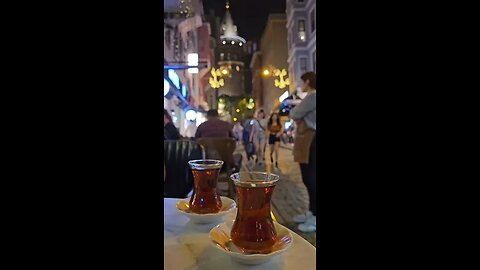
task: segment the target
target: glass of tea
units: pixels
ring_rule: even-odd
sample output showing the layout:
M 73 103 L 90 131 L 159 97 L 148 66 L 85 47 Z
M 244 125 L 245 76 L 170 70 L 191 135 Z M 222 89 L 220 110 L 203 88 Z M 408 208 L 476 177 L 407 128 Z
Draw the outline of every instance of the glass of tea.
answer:
M 276 240 L 277 236 L 274 224 L 271 215 L 271 199 L 273 191 L 277 181 L 279 180 L 279 176 L 274 174 L 262 172 L 242 172 L 231 175 L 231 178 L 234 182 L 236 188 L 238 212 L 231 231 L 231 238 L 233 243 L 239 248 L 248 253 L 269 253 Z
M 194 191 L 189 203 L 190 210 L 195 213 L 199 214 L 218 213 L 222 206 L 221 200 L 216 191 L 217 183 L 217 179 L 221 168 L 224 162 L 219 160 L 209 160 L 206 159 L 202 160 L 192 160 L 188 162 L 192 171 L 194 182 Z

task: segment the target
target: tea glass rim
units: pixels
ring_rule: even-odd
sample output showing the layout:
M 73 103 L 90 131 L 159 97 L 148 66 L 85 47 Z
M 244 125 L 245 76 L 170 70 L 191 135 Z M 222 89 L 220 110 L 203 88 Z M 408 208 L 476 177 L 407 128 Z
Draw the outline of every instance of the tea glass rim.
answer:
M 197 168 L 206 169 L 218 169 L 222 167 L 224 163 L 225 162 L 221 160 L 209 159 L 198 159 L 196 160 L 189 160 L 188 163 L 191 169 L 199 169 Z M 210 164 L 206 163 L 199 163 L 202 162 L 211 162 Z
M 253 171 L 249 172 L 238 172 L 231 175 L 230 177 L 236 186 L 253 187 L 262 187 L 271 186 L 275 184 L 280 178 L 280 176 L 276 174 L 265 172 L 256 171 Z M 257 179 L 254 178 L 256 177 L 250 177 L 254 179 L 250 180 L 241 180 L 241 175 L 243 174 L 256 175 L 261 175 L 264 177 L 257 177 Z M 265 176 L 266 176 L 273 178 L 269 180 L 265 180 Z

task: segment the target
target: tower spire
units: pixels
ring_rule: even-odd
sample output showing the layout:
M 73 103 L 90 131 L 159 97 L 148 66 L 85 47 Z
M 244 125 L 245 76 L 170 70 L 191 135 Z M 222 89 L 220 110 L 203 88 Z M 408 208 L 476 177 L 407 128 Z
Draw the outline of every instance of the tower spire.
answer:
M 221 34 L 221 39 L 233 40 L 232 42 L 236 41 L 239 42 L 245 43 L 246 42 L 243 38 L 239 37 L 237 31 L 237 27 L 234 23 L 231 15 L 229 9 L 230 11 L 230 1 L 226 0 L 225 5 L 226 9 L 224 17 L 222 21 L 221 30 L 222 36 Z

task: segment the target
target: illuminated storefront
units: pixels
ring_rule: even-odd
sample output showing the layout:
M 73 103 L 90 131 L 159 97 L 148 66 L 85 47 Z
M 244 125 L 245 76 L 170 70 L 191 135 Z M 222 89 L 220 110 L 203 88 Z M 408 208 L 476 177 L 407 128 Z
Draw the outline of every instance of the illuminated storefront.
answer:
M 183 84 L 175 70 L 171 69 L 167 69 L 164 73 L 164 109 L 167 109 L 171 115 L 174 124 L 182 135 L 185 136 L 187 128 L 193 122 L 197 127 L 206 120 L 205 113 L 201 110 L 194 109 L 188 102 L 189 94 L 187 86 Z
M 164 71 L 164 108 L 169 112 L 172 117 L 173 123 L 177 128 L 179 130 L 180 134 L 184 134 L 187 127 L 187 121 L 185 113 L 186 113 L 185 109 L 188 108 L 188 103 L 186 99 L 188 92 L 186 86 L 182 84 L 178 75 L 173 69 L 169 69 Z

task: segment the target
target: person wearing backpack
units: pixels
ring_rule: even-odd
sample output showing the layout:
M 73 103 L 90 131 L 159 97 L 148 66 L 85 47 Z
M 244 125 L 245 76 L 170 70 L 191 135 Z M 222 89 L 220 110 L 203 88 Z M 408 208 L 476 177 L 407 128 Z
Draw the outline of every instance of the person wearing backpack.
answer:
M 249 138 L 249 142 L 253 142 L 255 149 L 256 156 L 255 161 L 256 165 L 261 166 L 263 165 L 264 155 L 264 150 L 266 146 L 266 130 L 268 121 L 269 120 L 265 118 L 265 114 L 263 110 L 259 110 L 256 117 L 250 121 L 251 126 L 251 130 Z

